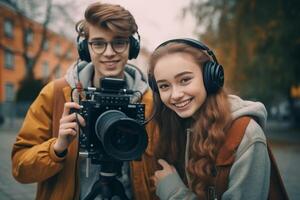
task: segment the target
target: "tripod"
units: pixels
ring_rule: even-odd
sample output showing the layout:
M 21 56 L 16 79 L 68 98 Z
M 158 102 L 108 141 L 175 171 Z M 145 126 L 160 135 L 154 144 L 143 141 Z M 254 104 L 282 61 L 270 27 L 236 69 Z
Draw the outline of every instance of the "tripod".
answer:
M 126 195 L 125 190 L 122 184 L 119 180 L 115 179 L 122 166 L 122 162 L 107 162 L 109 163 L 104 162 L 101 166 L 101 170 L 100 171 L 98 180 L 94 183 L 91 190 L 88 194 L 84 199 L 85 200 L 93 200 L 99 195 L 101 195 L 101 198 L 104 199 L 111 200 L 114 196 L 118 196 L 121 200 L 129 200 L 129 199 Z

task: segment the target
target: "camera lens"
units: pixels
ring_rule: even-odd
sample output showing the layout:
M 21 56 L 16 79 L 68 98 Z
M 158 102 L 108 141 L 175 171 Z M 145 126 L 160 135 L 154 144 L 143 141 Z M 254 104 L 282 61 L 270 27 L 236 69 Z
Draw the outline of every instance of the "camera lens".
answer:
M 97 119 L 95 126 L 95 130 L 97 137 L 102 143 L 103 146 L 106 153 L 116 159 L 121 160 L 132 160 L 140 158 L 147 146 L 147 134 L 144 126 L 139 123 L 135 120 L 126 116 L 126 114 L 120 111 L 116 110 L 108 110 L 101 114 Z
M 120 151 L 127 152 L 134 148 L 138 143 L 138 133 L 136 133 L 135 129 L 133 129 L 132 125 L 134 125 L 130 122 L 126 121 L 122 120 L 124 121 L 119 121 L 118 124 L 114 130 L 114 134 L 109 134 L 110 141 L 113 147 L 120 150 Z M 130 126 L 132 128 L 127 128 Z

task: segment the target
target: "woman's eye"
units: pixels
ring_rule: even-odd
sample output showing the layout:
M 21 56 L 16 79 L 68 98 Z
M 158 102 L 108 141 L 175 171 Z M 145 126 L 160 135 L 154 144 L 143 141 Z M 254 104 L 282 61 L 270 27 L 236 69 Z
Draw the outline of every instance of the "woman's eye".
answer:
M 192 79 L 189 77 L 188 77 L 181 79 L 181 81 L 179 82 L 183 83 L 187 83 Z

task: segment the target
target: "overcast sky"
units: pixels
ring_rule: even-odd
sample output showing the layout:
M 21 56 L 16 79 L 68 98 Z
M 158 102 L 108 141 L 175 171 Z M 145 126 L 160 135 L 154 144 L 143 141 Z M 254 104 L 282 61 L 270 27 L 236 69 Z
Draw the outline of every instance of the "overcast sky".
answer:
M 106 2 L 115 4 L 119 4 L 124 7 L 132 13 L 139 27 L 139 32 L 141 36 L 142 40 L 141 45 L 145 47 L 151 51 L 158 45 L 162 42 L 169 39 L 179 37 L 191 37 L 195 38 L 194 32 L 195 28 L 195 22 L 191 16 L 187 16 L 184 20 L 180 18 L 181 14 L 182 8 L 189 4 L 189 0 L 103 0 L 100 2 Z M 97 2 L 94 0 L 77 0 L 82 10 L 79 16 L 83 16 L 83 12 L 88 5 L 93 2 Z

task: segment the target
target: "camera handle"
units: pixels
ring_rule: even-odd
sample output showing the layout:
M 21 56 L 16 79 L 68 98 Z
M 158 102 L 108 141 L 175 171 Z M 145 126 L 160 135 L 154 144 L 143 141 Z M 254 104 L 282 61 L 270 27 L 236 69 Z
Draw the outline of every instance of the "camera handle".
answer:
M 114 166 L 116 165 L 120 165 L 120 163 L 109 163 L 103 162 L 101 168 L 98 180 L 94 183 L 91 190 L 88 194 L 84 199 L 85 200 L 94 200 L 99 194 L 103 200 L 111 200 L 113 196 L 117 196 L 122 200 L 129 200 L 125 192 L 125 190 L 121 182 L 117 179 L 116 178 L 117 173 L 115 170 L 121 166 Z

